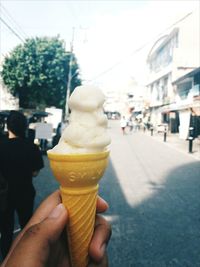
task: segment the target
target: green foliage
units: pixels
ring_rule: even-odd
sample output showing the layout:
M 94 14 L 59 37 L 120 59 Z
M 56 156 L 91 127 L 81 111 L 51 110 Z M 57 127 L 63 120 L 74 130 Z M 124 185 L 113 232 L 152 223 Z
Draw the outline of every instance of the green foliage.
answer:
M 40 38 L 36 37 L 36 38 L 27 39 L 25 43 L 16 47 L 5 59 L 1 74 L 4 82 L 12 94 L 19 97 L 20 108 L 39 108 L 47 106 L 54 106 L 58 108 L 64 108 L 66 95 L 67 82 L 69 69 L 70 53 L 65 51 L 63 42 L 56 37 L 52 38 L 46 38 L 48 37 Z M 72 75 L 75 73 L 71 82 L 71 88 L 72 92 L 76 86 L 81 84 L 81 81 L 78 77 L 78 71 L 79 67 L 73 53 L 72 55 L 73 60 L 72 62 L 71 69 Z

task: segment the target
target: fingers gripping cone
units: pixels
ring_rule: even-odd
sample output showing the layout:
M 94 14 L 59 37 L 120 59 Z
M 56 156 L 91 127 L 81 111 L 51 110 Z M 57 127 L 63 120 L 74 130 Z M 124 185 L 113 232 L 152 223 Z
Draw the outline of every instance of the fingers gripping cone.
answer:
M 62 197 L 62 201 L 69 213 L 69 222 L 67 226 L 67 233 L 70 251 L 71 267 L 86 267 L 88 263 L 88 251 L 90 242 L 93 234 L 96 209 L 96 203 L 98 191 L 98 183 L 103 175 L 108 163 L 108 158 L 109 152 L 107 151 L 92 154 L 60 155 L 48 152 L 48 156 L 50 161 L 50 165 L 55 176 L 59 183 Z

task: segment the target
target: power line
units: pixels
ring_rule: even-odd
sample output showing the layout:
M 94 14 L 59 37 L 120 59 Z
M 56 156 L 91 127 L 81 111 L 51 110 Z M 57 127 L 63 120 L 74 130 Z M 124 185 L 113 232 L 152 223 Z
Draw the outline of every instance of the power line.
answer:
M 23 38 L 10 26 L 6 23 L 2 17 L 0 15 L 0 19 L 9 30 L 19 39 L 23 42 L 24 42 Z
M 24 31 L 17 21 L 13 18 L 6 8 L 1 4 L 1 8 L 3 12 L 4 10 L 4 12 L 9 19 L 11 23 L 15 24 L 16 26 L 15 25 L 15 29 L 17 25 L 17 27 L 19 32 L 20 30 L 24 37 L 27 38 L 28 38 L 28 36 Z

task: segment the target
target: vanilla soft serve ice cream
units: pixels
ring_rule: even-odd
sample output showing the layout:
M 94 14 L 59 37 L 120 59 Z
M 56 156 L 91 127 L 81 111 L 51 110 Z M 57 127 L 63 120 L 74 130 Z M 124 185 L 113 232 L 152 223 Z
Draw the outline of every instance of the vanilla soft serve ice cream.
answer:
M 110 138 L 107 132 L 107 118 L 103 111 L 103 104 L 105 100 L 105 96 L 100 89 L 94 86 L 77 86 L 71 95 L 69 101 L 69 105 L 71 112 L 69 120 L 69 124 L 64 130 L 58 144 L 51 151 L 51 153 L 66 154 L 93 153 L 99 152 L 105 150 L 110 143 Z

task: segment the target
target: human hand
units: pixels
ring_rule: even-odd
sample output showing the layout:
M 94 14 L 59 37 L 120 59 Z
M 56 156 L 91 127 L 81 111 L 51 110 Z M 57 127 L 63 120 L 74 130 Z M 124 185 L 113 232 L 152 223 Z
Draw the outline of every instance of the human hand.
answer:
M 43 202 L 36 211 L 29 222 L 16 238 L 6 258 L 0 267 L 44 267 L 46 266 L 51 267 L 70 267 L 67 245 L 65 227 L 68 219 L 68 215 L 66 210 L 61 202 L 60 191 L 56 191 Z M 95 228 L 89 249 L 89 255 L 91 259 L 88 267 L 95 267 L 99 266 L 104 267 L 108 266 L 106 251 L 106 244 L 108 243 L 111 233 L 111 228 L 107 221 L 99 215 L 96 215 Z M 108 204 L 104 200 L 99 197 L 97 201 L 97 212 L 103 212 L 108 208 Z

